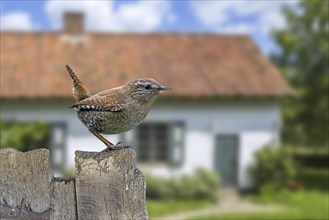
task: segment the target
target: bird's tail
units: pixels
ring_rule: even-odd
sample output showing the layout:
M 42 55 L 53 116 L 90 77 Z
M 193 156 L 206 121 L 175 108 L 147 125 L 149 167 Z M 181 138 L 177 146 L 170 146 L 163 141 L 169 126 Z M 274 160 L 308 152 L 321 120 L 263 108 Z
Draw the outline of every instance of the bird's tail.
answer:
M 88 90 L 80 80 L 69 65 L 67 65 L 65 66 L 73 81 L 73 90 L 72 88 L 73 95 L 76 101 L 79 101 L 91 96 L 90 92 Z

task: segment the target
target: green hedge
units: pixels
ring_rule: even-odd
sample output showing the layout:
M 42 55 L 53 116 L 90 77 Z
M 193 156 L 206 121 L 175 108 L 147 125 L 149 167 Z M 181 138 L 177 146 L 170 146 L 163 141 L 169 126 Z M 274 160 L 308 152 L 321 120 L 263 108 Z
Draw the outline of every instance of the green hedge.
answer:
M 3 148 L 7 147 L 14 148 L 21 151 L 27 151 L 32 150 L 39 147 L 47 147 L 43 145 L 48 142 L 48 138 L 50 130 L 47 123 L 43 121 L 23 122 L 14 121 L 0 120 L 0 130 L 1 128 L 0 137 L 0 147 Z
M 323 169 L 315 168 L 308 168 L 302 167 L 298 172 L 298 180 L 301 182 L 304 189 L 320 191 L 327 193 L 329 192 L 329 186 L 328 188 L 329 180 L 329 169 L 327 168 Z
M 295 161 L 300 165 L 304 167 L 317 168 L 329 168 L 329 154 L 314 154 L 316 153 L 308 154 L 301 154 L 295 153 L 294 156 Z
M 183 175 L 178 177 L 168 178 L 170 179 L 151 175 L 149 174 L 145 175 L 147 187 L 146 188 L 146 195 L 148 199 L 157 199 L 161 200 L 170 199 L 209 199 L 214 201 L 218 199 L 219 191 L 219 187 L 220 179 L 217 173 L 213 171 L 209 171 L 202 169 L 197 169 L 193 174 L 189 175 Z

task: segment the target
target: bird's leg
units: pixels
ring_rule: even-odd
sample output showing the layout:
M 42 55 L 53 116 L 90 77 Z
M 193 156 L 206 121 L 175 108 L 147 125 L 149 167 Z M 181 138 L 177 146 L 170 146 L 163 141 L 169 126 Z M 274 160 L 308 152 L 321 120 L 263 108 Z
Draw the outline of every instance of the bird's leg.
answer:
M 95 132 L 90 129 L 88 130 L 93 134 L 107 146 L 108 147 L 100 152 L 103 152 L 109 150 L 115 150 L 125 148 L 129 147 L 128 146 L 124 146 L 121 142 L 119 142 L 116 144 L 115 145 L 109 141 L 101 135 L 99 133 Z
M 90 129 L 88 130 L 93 134 L 107 146 L 107 149 L 106 149 L 102 151 L 108 150 L 112 150 L 116 149 L 115 145 L 109 141 L 101 135 L 100 134 L 95 132 Z

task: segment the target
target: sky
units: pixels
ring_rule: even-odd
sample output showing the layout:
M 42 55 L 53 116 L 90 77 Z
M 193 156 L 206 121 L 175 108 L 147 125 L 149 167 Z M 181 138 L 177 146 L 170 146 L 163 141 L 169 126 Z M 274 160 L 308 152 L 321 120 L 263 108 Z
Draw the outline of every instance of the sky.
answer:
M 149 32 L 173 32 L 196 33 L 231 34 L 249 34 L 265 54 L 270 54 L 279 50 L 271 36 L 271 30 L 284 28 L 287 24 L 281 10 L 283 6 L 297 7 L 297 0 L 291 0 L 191 0 L 158 0 L 129 0 L 131 1 L 123 0 L 93 1 L 89 0 L 79 1 L 57 1 L 53 0 L 43 1 L 40 0 L 36 1 L 23 0 L 19 1 L 9 0 L 1 0 L 0 27 L 1 31 L 57 31 L 62 29 L 62 16 L 65 11 L 80 11 L 85 13 L 86 17 L 86 30 L 104 32 L 136 32 L 140 33 Z

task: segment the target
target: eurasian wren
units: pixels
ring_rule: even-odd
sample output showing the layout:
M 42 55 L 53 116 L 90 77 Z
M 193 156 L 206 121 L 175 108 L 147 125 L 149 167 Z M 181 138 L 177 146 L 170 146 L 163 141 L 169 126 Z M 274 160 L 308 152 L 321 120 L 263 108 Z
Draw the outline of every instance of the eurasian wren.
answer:
M 73 81 L 73 93 L 74 97 L 77 102 L 71 107 L 76 110 L 78 117 L 89 130 L 92 133 L 104 143 L 110 151 L 116 149 L 123 147 L 117 144 L 115 145 L 99 134 L 119 134 L 130 130 L 136 126 L 146 117 L 150 110 L 152 105 L 163 90 L 168 90 L 169 88 L 161 85 L 153 79 L 145 78 L 129 82 L 122 86 L 102 91 L 92 95 L 89 92 L 70 67 L 69 64 L 65 66 Z

